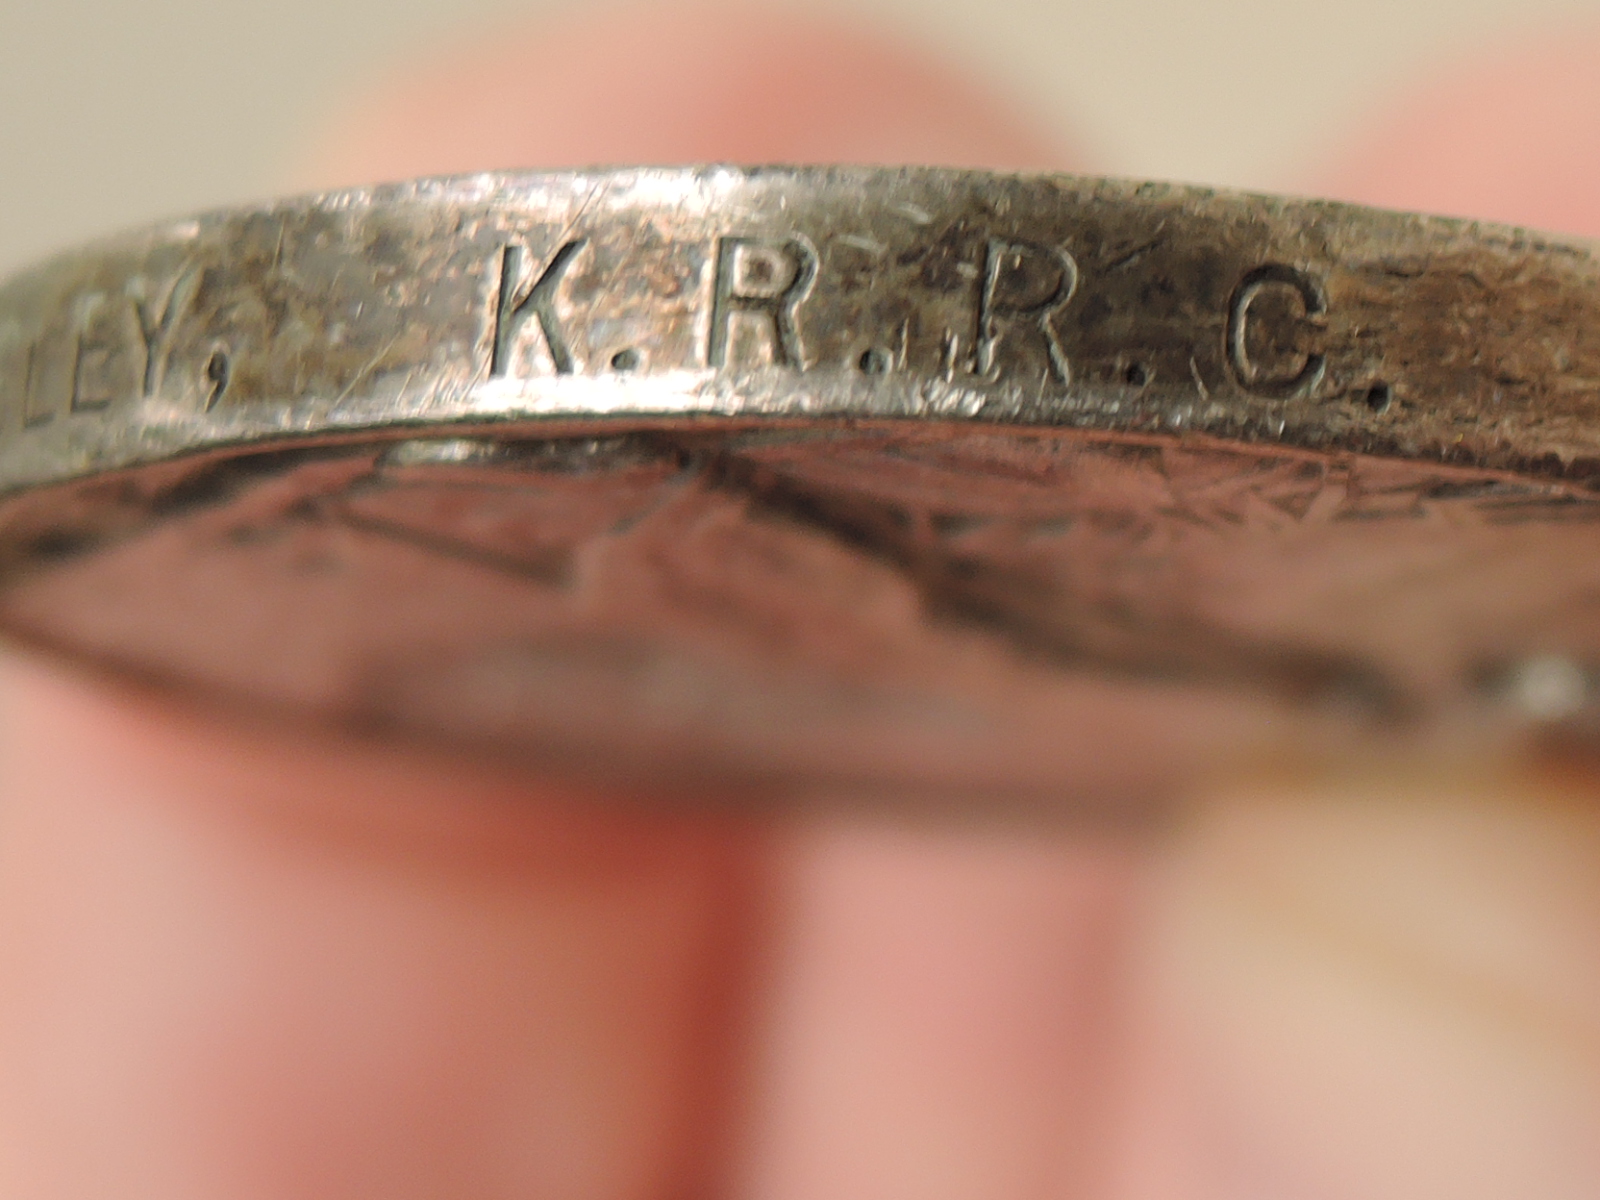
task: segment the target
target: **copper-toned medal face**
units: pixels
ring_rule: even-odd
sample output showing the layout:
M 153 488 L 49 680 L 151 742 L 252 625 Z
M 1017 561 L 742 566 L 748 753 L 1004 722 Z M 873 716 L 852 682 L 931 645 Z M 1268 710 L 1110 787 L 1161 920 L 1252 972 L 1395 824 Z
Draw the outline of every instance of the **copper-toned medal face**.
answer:
M 339 194 L 171 225 L 64 256 L 0 288 L 0 625 L 14 637 L 226 706 L 509 757 L 594 782 L 757 799 L 890 794 L 1117 811 L 1169 793 L 1200 772 L 1258 755 L 1507 744 L 1554 725 L 1582 733 L 1600 647 L 1600 272 L 1590 248 L 1517 231 L 1340 206 L 1103 181 L 924 170 L 649 170 L 466 178 Z

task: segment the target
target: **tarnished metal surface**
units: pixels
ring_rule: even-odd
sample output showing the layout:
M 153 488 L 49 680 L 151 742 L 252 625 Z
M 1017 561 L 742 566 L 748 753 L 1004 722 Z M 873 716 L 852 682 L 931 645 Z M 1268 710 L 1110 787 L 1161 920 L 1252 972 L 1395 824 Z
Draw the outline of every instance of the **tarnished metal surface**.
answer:
M 0 621 L 14 636 L 194 692 L 391 736 L 442 738 L 609 780 L 780 794 L 859 788 L 1116 803 L 1162 794 L 1218 762 L 1265 752 L 1518 739 L 1535 723 L 1587 721 L 1600 629 L 1600 272 L 1590 246 L 1448 220 L 1155 185 L 931 170 L 717 169 L 475 177 L 332 195 L 185 222 L 60 258 L 0 288 Z

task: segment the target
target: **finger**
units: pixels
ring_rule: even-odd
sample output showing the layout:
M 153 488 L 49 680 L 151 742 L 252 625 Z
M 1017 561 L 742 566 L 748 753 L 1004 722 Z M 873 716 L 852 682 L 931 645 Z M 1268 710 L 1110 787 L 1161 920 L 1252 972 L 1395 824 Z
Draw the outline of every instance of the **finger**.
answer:
M 1245 786 L 1211 797 L 1188 834 L 1173 847 L 1166 885 L 1150 918 L 1153 937 L 1131 1139 L 1124 1151 L 1125 1196 L 1410 1197 L 1591 1196 L 1600 1172 L 1600 894 L 1593 867 L 1600 840 L 1594 780 L 1564 779 L 1494 764 L 1465 764 L 1453 772 Z M 1599 31 L 1486 55 L 1426 88 L 1348 148 L 1329 190 L 1358 201 L 1419 207 L 1574 230 L 1600 230 Z
M 1196 1197 L 1271 1196 L 1464 1200 L 1522 1194 L 1574 1199 L 1591 1195 L 1600 1169 L 1600 892 L 1593 868 L 1600 832 L 1591 792 L 1558 794 L 1532 780 L 1387 778 L 1328 783 L 1291 799 L 1273 787 L 1221 797 L 1181 848 L 1161 902 L 1139 1128 L 1126 1160 L 1129 1196 Z
M 1097 847 L 844 825 L 811 830 L 786 846 L 775 884 L 778 925 L 768 957 L 772 974 L 734 1190 L 753 1196 L 878 1196 L 907 1189 L 953 1198 L 1051 1186 L 1081 1175 L 1096 1152 L 1092 1107 L 1109 1067 L 1096 1037 L 1106 1022 L 1108 968 L 1128 870 L 1119 855 Z M 765 46 L 740 45 L 750 15 L 713 12 L 679 22 L 634 11 L 610 18 L 599 41 L 645 95 L 691 78 L 691 92 L 666 136 L 640 141 L 632 90 L 619 101 L 606 80 L 559 68 L 539 81 L 538 102 L 516 106 L 537 115 L 520 145 L 540 145 L 539 162 L 745 159 L 922 162 L 1007 166 L 1070 165 L 1069 157 L 972 89 L 861 33 L 796 22 Z M 507 53 L 473 63 L 479 82 L 462 94 L 459 68 L 439 81 L 406 81 L 401 102 L 372 104 L 351 112 L 334 136 L 340 172 L 313 167 L 317 182 L 375 177 L 370 166 L 348 173 L 365 147 L 404 143 L 409 173 L 519 164 L 475 148 L 458 114 L 529 94 L 526 55 Z M 575 141 L 552 114 L 576 109 L 606 122 Z M 581 40 L 576 34 L 547 37 L 549 46 Z
M 0 903 L 19 918 L 0 927 L 0 1192 L 55 1200 L 215 1197 L 618 1197 L 708 1193 L 714 1173 L 723 1061 L 748 914 L 761 910 L 760 851 L 735 833 L 676 820 L 620 820 L 543 789 L 417 760 L 385 761 L 258 732 L 246 736 L 16 660 L 9 666 L 0 776 Z M 576 19 L 557 29 L 508 33 L 442 67 L 409 73 L 359 106 L 313 160 L 321 182 L 564 159 L 874 157 L 1025 163 L 1046 145 L 971 88 L 852 28 L 764 16 L 660 9 Z M 486 96 L 484 62 L 501 64 Z
M 998 1196 L 1087 1196 L 1099 1194 L 1108 1133 L 1104 1103 L 1113 1070 L 1127 904 L 1135 870 L 1123 851 L 1087 837 L 1052 838 L 989 829 L 915 830 L 855 824 L 820 826 L 789 845 L 781 861 L 778 892 L 783 935 L 771 958 L 775 988 L 737 1193 L 759 1200 L 875 1200 L 890 1195 L 934 1200 L 983 1200 Z
M 300 174 L 312 185 L 359 184 L 404 177 L 532 166 L 674 163 L 910 163 L 1027 168 L 1061 166 L 1058 140 L 1006 107 L 983 88 L 893 38 L 860 25 L 723 5 L 618 7 L 490 42 L 473 41 L 437 62 L 400 74 L 352 103 L 309 156 Z
M 1073 1176 L 1094 1151 L 1089 1108 L 1106 1071 L 1096 1040 L 1107 998 L 1103 986 L 1126 870 L 1115 854 L 1023 838 L 976 838 L 846 826 L 820 829 L 798 837 L 782 855 L 768 1014 L 747 1113 L 737 1190 L 756 1196 L 877 1196 L 915 1186 L 940 1197 L 983 1196 Z M 538 102 L 514 105 L 532 116 L 525 140 L 544 162 L 716 160 L 923 162 L 1014 167 L 1070 165 L 1070 157 L 973 89 L 860 32 L 792 22 L 781 36 L 753 49 L 740 32 L 754 17 L 713 11 L 678 22 L 631 11 L 585 31 L 637 85 L 619 99 L 604 80 L 560 66 L 539 81 Z M 335 134 L 337 170 L 312 167 L 317 182 L 375 177 L 362 148 L 403 143 L 409 173 L 519 164 L 478 149 L 458 114 L 528 95 L 527 56 L 513 52 L 472 64 L 479 82 L 462 94 L 459 68 L 440 81 L 406 81 L 402 102 L 370 104 L 351 112 Z M 640 139 L 635 97 L 663 90 L 680 94 L 684 77 L 692 81 L 667 135 Z M 579 110 L 605 123 L 575 140 L 558 117 Z M 546 38 L 547 46 L 583 40 L 570 33 Z
M 711 981 L 730 968 L 729 931 L 715 917 L 746 906 L 737 846 L 725 834 L 676 822 L 609 819 L 516 782 L 422 759 L 400 760 L 229 732 L 13 663 L 0 754 L 0 1091 L 0 1193 L 51 1200 L 145 1198 L 655 1196 L 682 1184 L 684 1125 L 705 1107 L 697 1079 L 718 1051 L 706 1025 L 720 1017 Z
M 1600 235 L 1600 123 L 1592 115 L 1600 111 L 1600 32 L 1592 26 L 1576 26 L 1522 39 L 1520 45 L 1481 54 L 1474 62 L 1458 65 L 1412 91 L 1399 107 L 1353 137 L 1331 169 L 1314 181 L 1317 190 L 1361 202 L 1410 210 L 1456 214 L 1590 236 Z

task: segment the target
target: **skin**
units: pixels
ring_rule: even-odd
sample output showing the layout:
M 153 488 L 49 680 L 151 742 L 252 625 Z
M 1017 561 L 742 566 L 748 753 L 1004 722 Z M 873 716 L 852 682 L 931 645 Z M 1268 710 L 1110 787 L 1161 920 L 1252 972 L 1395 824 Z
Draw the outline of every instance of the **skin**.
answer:
M 1106 1196 L 1123 1199 L 1592 1197 L 1600 1172 L 1600 828 L 1589 775 L 1545 764 L 1415 765 L 1336 778 L 1264 776 L 1197 791 L 1187 823 L 1160 844 L 841 820 L 769 828 L 642 813 L 478 766 L 227 725 L 202 713 L 13 655 L 0 670 L 0 1194 L 40 1200 L 622 1200 L 730 1195 L 767 1200 Z M 602 12 L 461 46 L 356 100 L 307 157 L 296 184 L 335 184 L 477 168 L 629 161 L 891 161 L 1093 170 L 1091 164 L 946 69 L 875 33 L 815 19 L 674 8 Z M 1354 138 L 1317 188 L 1347 197 L 1600 231 L 1600 34 L 1582 29 L 1456 67 Z

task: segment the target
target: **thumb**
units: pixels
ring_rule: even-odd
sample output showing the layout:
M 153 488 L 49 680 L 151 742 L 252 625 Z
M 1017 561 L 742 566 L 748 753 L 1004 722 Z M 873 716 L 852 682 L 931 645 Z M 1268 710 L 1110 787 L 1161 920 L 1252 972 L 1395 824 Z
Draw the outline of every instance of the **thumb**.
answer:
M 1171 848 L 1164 884 L 1152 908 L 1146 1016 L 1142 1028 L 1129 1195 L 1156 1197 L 1390 1198 L 1593 1197 L 1600 1180 L 1600 814 L 1595 781 L 1524 768 L 1462 764 L 1421 777 L 1379 772 L 1303 785 L 1258 783 L 1215 794 Z M 1441 77 L 1349 147 L 1341 168 L 1318 188 L 1361 201 L 1440 210 L 1592 233 L 1600 230 L 1600 29 L 1502 51 Z
M 1423 1200 L 1536 1195 L 1546 1199 L 1592 1197 L 1600 1172 L 1600 881 L 1600 820 L 1588 795 L 1532 781 L 1386 778 L 1330 780 L 1284 800 L 1284 788 L 1264 784 L 1216 797 L 1177 848 L 1157 904 L 1142 1122 L 1162 1153 L 1130 1156 L 1146 1164 L 1165 1162 L 1183 1181 L 1144 1179 L 1135 1195 Z

